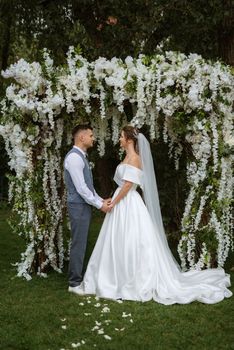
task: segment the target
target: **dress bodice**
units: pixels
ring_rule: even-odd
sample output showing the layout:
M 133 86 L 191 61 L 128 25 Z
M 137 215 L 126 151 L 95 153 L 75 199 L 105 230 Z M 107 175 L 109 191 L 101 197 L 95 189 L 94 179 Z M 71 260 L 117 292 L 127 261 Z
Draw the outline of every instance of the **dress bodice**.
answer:
M 114 181 L 116 182 L 118 186 L 122 187 L 125 181 L 129 181 L 133 183 L 134 184 L 133 188 L 135 188 L 139 185 L 141 188 L 142 186 L 142 177 L 143 173 L 142 170 L 134 166 L 125 163 L 121 163 L 117 166 L 116 171 L 114 177 Z

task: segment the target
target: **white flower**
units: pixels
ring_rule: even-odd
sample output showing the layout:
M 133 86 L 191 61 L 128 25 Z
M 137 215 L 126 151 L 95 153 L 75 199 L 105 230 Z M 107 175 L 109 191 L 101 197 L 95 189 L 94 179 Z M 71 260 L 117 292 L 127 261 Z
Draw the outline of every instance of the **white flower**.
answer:
M 105 320 L 104 323 L 106 323 L 108 325 L 113 321 L 109 320 Z
M 72 348 L 76 348 L 81 346 L 81 343 L 79 342 L 77 343 L 73 343 L 71 344 Z
M 225 143 L 229 145 L 230 147 L 234 146 L 234 137 L 232 137 L 224 139 Z
M 127 56 L 125 59 L 125 62 L 128 68 L 128 69 L 132 67 L 134 67 L 133 58 L 131 56 Z
M 124 331 L 125 329 L 125 327 L 124 327 L 120 329 L 119 328 L 115 328 L 116 331 Z
M 104 313 L 109 313 L 110 311 L 110 310 L 106 305 L 102 310 L 101 312 Z
M 111 337 L 105 334 L 104 337 L 105 339 L 109 340 L 113 339 Z

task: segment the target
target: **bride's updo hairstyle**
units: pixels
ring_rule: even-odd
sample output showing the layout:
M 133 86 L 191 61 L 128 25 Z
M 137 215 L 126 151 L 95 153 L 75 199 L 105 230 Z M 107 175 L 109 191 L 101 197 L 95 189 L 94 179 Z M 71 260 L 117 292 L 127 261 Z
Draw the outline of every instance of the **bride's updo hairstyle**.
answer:
M 138 145 L 137 140 L 139 132 L 137 128 L 130 125 L 127 125 L 123 127 L 122 130 L 123 131 L 126 138 L 126 140 L 132 140 L 134 144 L 135 151 L 138 152 Z

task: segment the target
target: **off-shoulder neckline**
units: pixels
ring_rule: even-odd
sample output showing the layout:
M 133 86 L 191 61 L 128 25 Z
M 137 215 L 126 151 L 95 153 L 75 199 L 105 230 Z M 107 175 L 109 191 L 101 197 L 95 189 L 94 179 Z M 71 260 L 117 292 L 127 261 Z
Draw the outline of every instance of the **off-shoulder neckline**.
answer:
M 130 164 L 121 162 L 118 166 L 122 165 L 126 165 L 136 169 L 142 172 L 142 169 L 139 168 L 135 166 L 131 165 Z

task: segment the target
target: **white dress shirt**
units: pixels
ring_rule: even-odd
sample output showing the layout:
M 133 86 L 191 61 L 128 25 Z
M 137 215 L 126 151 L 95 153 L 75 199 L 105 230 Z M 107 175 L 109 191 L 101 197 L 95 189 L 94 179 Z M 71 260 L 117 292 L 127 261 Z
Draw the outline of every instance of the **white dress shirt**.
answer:
M 95 190 L 94 191 L 94 195 L 93 193 L 88 187 L 85 181 L 83 171 L 85 164 L 82 158 L 76 153 L 70 153 L 67 157 L 65 161 L 65 167 L 66 169 L 69 173 L 71 177 L 75 187 L 80 196 L 89 204 L 94 206 L 99 209 L 102 207 L 103 203 L 103 199 L 97 194 Z M 77 149 L 85 156 L 87 155 L 86 154 L 83 150 L 76 146 L 72 146 Z

